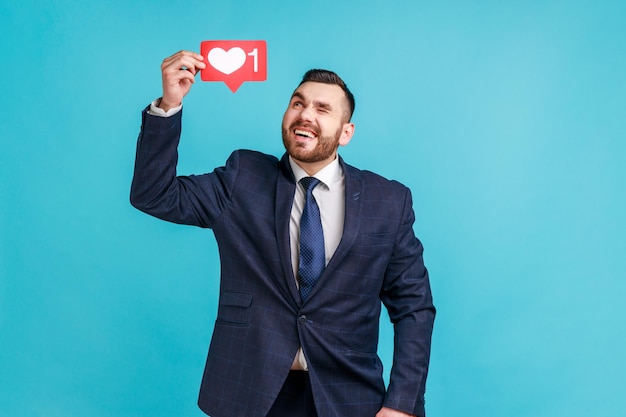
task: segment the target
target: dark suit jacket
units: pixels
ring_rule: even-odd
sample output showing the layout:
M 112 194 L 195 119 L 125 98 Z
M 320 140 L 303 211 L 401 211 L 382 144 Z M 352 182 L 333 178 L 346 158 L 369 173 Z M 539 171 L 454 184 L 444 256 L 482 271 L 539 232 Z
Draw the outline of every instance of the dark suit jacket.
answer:
M 130 201 L 138 209 L 164 220 L 212 229 L 218 242 L 221 264 L 221 276 L 218 312 L 200 391 L 199 407 L 212 417 L 265 416 L 279 392 L 300 345 L 304 349 L 317 411 L 320 417 L 373 417 L 382 405 L 424 416 L 424 397 L 434 313 L 427 271 L 423 263 L 422 246 L 412 230 L 414 218 L 410 191 L 402 185 L 340 162 L 345 175 L 345 223 L 341 242 L 308 300 L 301 301 L 292 271 L 289 241 L 289 218 L 296 184 L 286 156 L 280 159 L 253 151 L 235 151 L 225 165 L 208 174 L 176 177 L 177 149 L 181 128 L 181 112 L 169 118 L 154 117 L 144 111 Z M 388 388 L 384 386 L 381 362 L 377 354 L 381 301 L 385 304 L 395 330 L 393 367 Z

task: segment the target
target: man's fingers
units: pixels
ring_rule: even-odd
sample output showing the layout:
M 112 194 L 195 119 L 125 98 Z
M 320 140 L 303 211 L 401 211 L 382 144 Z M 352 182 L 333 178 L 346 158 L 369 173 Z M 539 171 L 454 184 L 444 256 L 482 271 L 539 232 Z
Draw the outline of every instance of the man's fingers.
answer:
M 180 70 L 180 69 L 167 75 L 164 74 L 163 80 L 164 86 L 170 86 L 174 87 L 178 85 L 181 85 L 187 82 L 194 83 L 195 81 L 195 75 L 189 70 Z
M 161 65 L 162 74 L 163 92 L 162 99 L 159 107 L 167 109 L 178 106 L 182 101 L 183 97 L 190 91 L 191 85 L 195 83 L 195 75 L 206 66 L 201 55 L 190 51 L 180 51 L 164 59 Z
M 204 60 L 203 59 L 202 55 L 189 51 L 180 51 L 164 59 L 165 60 L 163 61 L 168 63 L 176 60 L 182 57 L 191 57 L 200 61 Z
M 173 71 L 183 69 L 190 71 L 194 74 L 196 74 L 198 70 L 206 67 L 206 65 L 203 61 L 203 57 L 199 54 L 187 51 L 181 51 L 163 60 L 162 67 L 162 71 Z

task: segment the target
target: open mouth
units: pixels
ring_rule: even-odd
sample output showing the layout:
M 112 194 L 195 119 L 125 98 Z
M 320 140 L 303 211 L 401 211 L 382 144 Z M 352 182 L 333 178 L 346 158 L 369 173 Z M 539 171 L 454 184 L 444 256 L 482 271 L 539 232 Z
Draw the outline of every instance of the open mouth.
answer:
M 315 139 L 318 135 L 316 133 L 310 130 L 299 128 L 295 128 L 293 131 L 296 136 L 303 138 L 311 139 Z

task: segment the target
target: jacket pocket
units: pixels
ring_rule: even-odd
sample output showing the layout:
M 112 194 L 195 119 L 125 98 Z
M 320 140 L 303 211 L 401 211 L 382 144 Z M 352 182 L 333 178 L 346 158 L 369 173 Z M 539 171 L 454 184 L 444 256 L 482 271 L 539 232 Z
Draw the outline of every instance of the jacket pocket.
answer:
M 357 244 L 360 246 L 381 246 L 390 245 L 394 243 L 394 238 L 393 234 L 389 233 L 363 233 L 358 237 Z
M 237 326 L 248 326 L 250 317 L 250 308 L 252 305 L 253 295 L 252 293 L 224 291 L 220 296 L 218 307 L 217 321 L 221 324 Z

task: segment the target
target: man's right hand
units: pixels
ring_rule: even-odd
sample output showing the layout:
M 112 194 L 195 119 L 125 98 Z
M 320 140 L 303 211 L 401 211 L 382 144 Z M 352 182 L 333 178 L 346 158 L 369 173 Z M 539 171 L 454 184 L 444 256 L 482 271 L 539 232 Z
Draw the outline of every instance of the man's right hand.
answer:
M 184 96 L 188 93 L 192 85 L 195 81 L 195 75 L 202 69 L 206 67 L 202 55 L 188 51 L 180 51 L 164 60 L 161 66 L 162 76 L 163 96 L 158 106 L 166 111 L 180 105 Z

